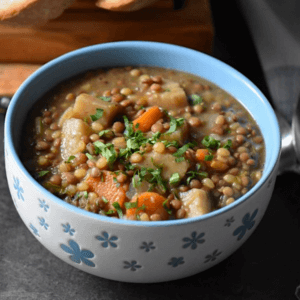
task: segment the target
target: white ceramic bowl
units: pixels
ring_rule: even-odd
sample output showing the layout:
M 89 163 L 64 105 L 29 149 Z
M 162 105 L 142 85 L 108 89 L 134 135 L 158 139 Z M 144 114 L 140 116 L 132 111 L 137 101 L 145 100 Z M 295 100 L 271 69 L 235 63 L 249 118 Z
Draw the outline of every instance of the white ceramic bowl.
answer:
M 276 117 L 269 103 L 253 83 L 231 67 L 203 53 L 173 45 L 151 42 L 139 42 L 134 41 L 104 44 L 83 48 L 62 56 L 44 65 L 25 81 L 13 97 L 6 116 L 5 127 L 5 158 L 7 177 L 11 194 L 16 208 L 24 223 L 40 243 L 62 260 L 83 271 L 105 278 L 128 282 L 157 282 L 173 280 L 186 277 L 210 268 L 230 255 L 246 241 L 256 228 L 264 215 L 271 197 L 276 176 L 280 150 L 280 135 Z M 266 144 L 266 159 L 262 178 L 249 192 L 229 206 L 199 217 L 172 221 L 146 222 L 120 220 L 94 214 L 73 206 L 52 195 L 34 180 L 24 167 L 18 155 L 22 128 L 27 112 L 42 95 L 62 81 L 75 75 L 94 68 L 136 65 L 140 64 L 172 68 L 196 74 L 220 86 L 246 106 L 260 127 Z

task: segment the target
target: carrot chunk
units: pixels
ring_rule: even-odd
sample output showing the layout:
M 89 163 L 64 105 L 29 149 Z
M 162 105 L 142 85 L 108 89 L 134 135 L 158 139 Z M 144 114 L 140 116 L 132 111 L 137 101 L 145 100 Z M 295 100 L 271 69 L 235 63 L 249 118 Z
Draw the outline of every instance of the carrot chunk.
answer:
M 102 176 L 95 178 L 89 176 L 86 180 L 89 186 L 89 191 L 95 192 L 99 197 L 108 201 L 107 205 L 105 210 L 116 210 L 112 203 L 118 202 L 121 209 L 125 209 L 124 204 L 126 200 L 126 192 L 120 183 L 116 182 L 116 176 L 113 172 L 107 171 L 102 171 Z
M 163 117 L 163 113 L 161 111 L 158 106 L 154 106 L 152 107 L 151 107 L 139 117 L 133 121 L 133 128 L 136 129 L 136 126 L 138 123 L 138 127 L 137 129 L 141 130 L 142 132 L 146 132 L 150 130 L 152 125 L 156 123 L 157 121 Z
M 166 209 L 167 208 L 168 210 L 168 204 L 164 204 L 166 200 L 167 199 L 157 193 L 153 192 L 145 192 L 138 195 L 137 199 L 132 200 L 133 205 L 136 201 L 137 203 L 135 207 L 127 209 L 126 214 L 127 218 L 131 219 L 135 219 L 136 216 L 140 213 L 147 213 L 149 217 L 154 214 L 156 214 L 160 215 L 161 219 L 164 220 L 168 219 L 168 213 Z
M 197 161 L 202 162 L 206 161 L 205 160 L 205 158 L 208 154 L 209 156 L 209 150 L 207 149 L 198 149 L 196 152 L 196 157 Z

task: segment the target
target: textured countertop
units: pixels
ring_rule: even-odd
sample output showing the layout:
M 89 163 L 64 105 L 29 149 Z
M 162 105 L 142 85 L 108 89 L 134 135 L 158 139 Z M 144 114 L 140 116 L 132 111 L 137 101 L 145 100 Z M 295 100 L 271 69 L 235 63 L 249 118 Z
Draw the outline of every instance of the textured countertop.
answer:
M 204 272 L 188 278 L 167 283 L 151 284 L 140 284 L 122 283 L 96 277 L 85 273 L 61 261 L 42 246 L 25 226 L 18 215 L 8 190 L 4 167 L 3 146 L 0 151 L 0 300 L 23 300 L 31 299 L 48 300 L 56 299 L 61 300 L 93 299 L 110 300 L 137 299 L 141 300 L 152 299 L 204 299 L 282 300 L 297 299 L 295 294 L 297 287 L 300 283 L 300 228 L 299 224 L 300 216 L 300 176 L 292 173 L 278 176 L 271 201 L 263 220 L 248 241 L 234 254 L 216 266 Z M 268 98 L 268 93 L 257 57 L 256 53 L 246 28 L 234 2 L 212 0 L 211 2 L 215 25 L 216 35 L 213 55 L 237 69 L 245 75 L 257 85 Z M 4 116 L 0 116 L 0 140 L 3 141 L 3 130 Z M 244 33 L 238 36 L 238 29 Z

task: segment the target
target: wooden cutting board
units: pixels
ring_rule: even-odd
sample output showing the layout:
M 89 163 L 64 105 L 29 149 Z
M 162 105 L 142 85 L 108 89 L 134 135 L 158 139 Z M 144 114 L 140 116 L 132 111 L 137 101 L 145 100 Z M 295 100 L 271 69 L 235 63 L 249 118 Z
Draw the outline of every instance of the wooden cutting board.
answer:
M 56 19 L 48 21 L 46 25 L 37 28 L 23 27 L 11 27 L 0 24 L 0 95 L 12 95 L 26 77 L 41 65 L 65 53 L 85 46 L 114 41 L 131 40 L 143 40 L 165 42 L 184 46 L 211 54 L 213 42 L 213 28 L 209 0 L 186 0 L 185 4 L 182 9 L 175 10 L 173 0 L 161 0 L 144 9 L 132 12 L 113 12 L 96 7 L 95 0 L 77 0 L 71 7 L 64 11 L 62 15 Z

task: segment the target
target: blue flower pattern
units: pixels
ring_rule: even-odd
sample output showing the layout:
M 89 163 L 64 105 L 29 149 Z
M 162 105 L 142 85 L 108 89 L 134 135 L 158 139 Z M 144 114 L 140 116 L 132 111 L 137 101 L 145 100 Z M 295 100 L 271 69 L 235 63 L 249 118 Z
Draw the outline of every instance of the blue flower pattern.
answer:
M 62 224 L 62 225 L 64 228 L 64 232 L 67 233 L 68 233 L 72 236 L 74 235 L 75 231 L 76 230 L 72 229 L 69 223 L 65 223 L 67 224 Z
M 39 232 L 36 227 L 32 224 L 30 222 L 30 228 L 35 235 L 40 237 Z
M 201 244 L 205 242 L 205 238 L 204 240 L 203 238 L 205 234 L 206 233 L 200 233 L 197 237 L 197 232 L 195 231 L 191 233 L 191 238 L 187 237 L 183 238 L 183 241 L 186 242 L 183 246 L 183 248 L 186 248 L 191 247 L 192 250 L 196 249 L 198 245 L 196 244 Z
M 95 256 L 90 250 L 84 249 L 81 250 L 79 245 L 73 240 L 69 240 L 69 246 L 62 244 L 60 245 L 61 249 L 70 255 L 70 259 L 77 264 L 83 263 L 88 266 L 95 267 L 95 263 L 89 260 Z M 246 213 L 242 219 L 242 225 L 236 228 L 233 233 L 233 236 L 237 236 L 238 241 L 244 237 L 247 231 L 252 229 L 255 224 L 255 219 L 258 212 L 258 208 L 252 213 Z M 186 237 L 182 239 L 184 243 L 182 248 L 190 248 L 194 250 L 201 244 L 205 242 L 205 233 L 203 232 L 199 234 L 195 231 L 193 231 L 190 237 Z M 102 242 L 101 244 L 104 249 L 109 247 L 116 248 L 118 237 L 113 235 L 111 236 L 105 231 L 103 231 L 101 236 L 96 236 L 96 239 Z M 23 195 L 24 191 L 20 184 L 19 178 L 13 176 L 14 183 L 13 187 L 17 192 L 18 199 L 24 200 Z M 217 249 L 212 252 L 212 253 L 205 256 L 204 263 L 213 262 L 223 253 Z M 142 268 L 135 260 L 130 261 L 124 261 L 124 269 L 128 269 L 132 271 Z M 183 256 L 179 257 L 172 257 L 168 263 L 171 267 L 177 267 L 185 263 Z M 153 242 L 147 242 L 143 241 L 140 248 L 146 252 L 156 249 L 156 248 Z M 72 237 L 74 235 L 75 231 L 68 222 L 67 224 L 62 224 L 65 233 L 69 233 Z M 47 230 L 50 226 L 46 222 L 45 218 L 41 217 L 38 217 L 40 225 Z M 38 199 L 39 201 L 39 206 L 44 209 L 47 213 L 49 208 L 45 200 Z M 34 225 L 30 223 L 30 228 L 35 236 L 40 237 L 38 229 Z M 227 219 L 224 226 L 230 227 L 235 220 L 233 216 Z M 15 198 L 13 199 L 15 203 L 16 204 Z
M 39 205 L 40 207 L 44 209 L 45 212 L 47 212 L 49 208 L 50 207 L 46 204 L 45 200 L 38 199 L 40 204 Z
M 230 227 L 233 222 L 235 221 L 234 217 L 230 217 L 232 218 L 227 219 L 225 225 L 224 226 Z
M 180 265 L 185 263 L 184 260 L 184 258 L 182 257 L 177 257 L 179 258 L 173 257 L 169 260 L 171 261 L 167 264 L 170 265 L 173 267 L 176 267 Z
M 138 262 L 134 260 L 130 262 L 126 261 L 124 261 L 124 269 L 130 269 L 132 271 L 136 271 L 138 269 L 142 267 L 136 263 Z
M 140 249 L 144 249 L 146 251 L 144 252 L 149 252 L 149 251 L 154 249 L 157 247 L 155 247 L 153 242 L 148 242 L 150 243 L 144 242 L 143 242 L 141 247 L 140 245 Z
M 116 246 L 118 245 L 114 242 L 118 240 L 118 237 L 114 236 L 109 237 L 109 234 L 105 231 L 103 231 L 102 234 L 102 236 L 96 236 L 96 240 L 97 239 L 100 241 L 102 241 L 102 247 L 107 248 L 110 246 L 114 248 L 118 247 Z
M 42 217 L 38 217 L 39 221 L 40 221 L 40 225 L 46 229 L 47 230 L 49 226 L 46 222 L 44 218 Z
M 216 260 L 217 258 L 222 252 L 220 252 L 217 250 L 216 250 L 211 254 L 210 254 L 205 257 L 205 261 L 203 262 L 207 263 L 211 261 L 212 262 Z
M 78 244 L 74 240 L 70 240 L 69 243 L 69 247 L 63 244 L 60 245 L 62 249 L 62 250 L 71 255 L 70 258 L 72 261 L 78 264 L 82 263 L 81 262 L 88 266 L 93 267 L 95 267 L 95 264 L 91 261 L 89 259 L 94 257 L 94 255 L 90 250 L 86 250 L 86 249 L 81 250 Z
M 15 189 L 17 192 L 18 199 L 22 199 L 20 200 L 24 201 L 24 199 L 23 195 L 24 191 L 20 184 L 20 182 L 19 178 L 13 176 L 14 184 L 15 185 L 13 185 Z
M 247 230 L 251 230 L 255 224 L 255 220 L 254 220 L 257 214 L 258 210 L 259 209 L 256 209 L 251 216 L 250 213 L 248 213 L 243 217 L 242 221 L 243 225 L 239 226 L 233 233 L 234 236 L 238 236 L 237 241 L 241 240 L 244 236 L 246 234 Z

